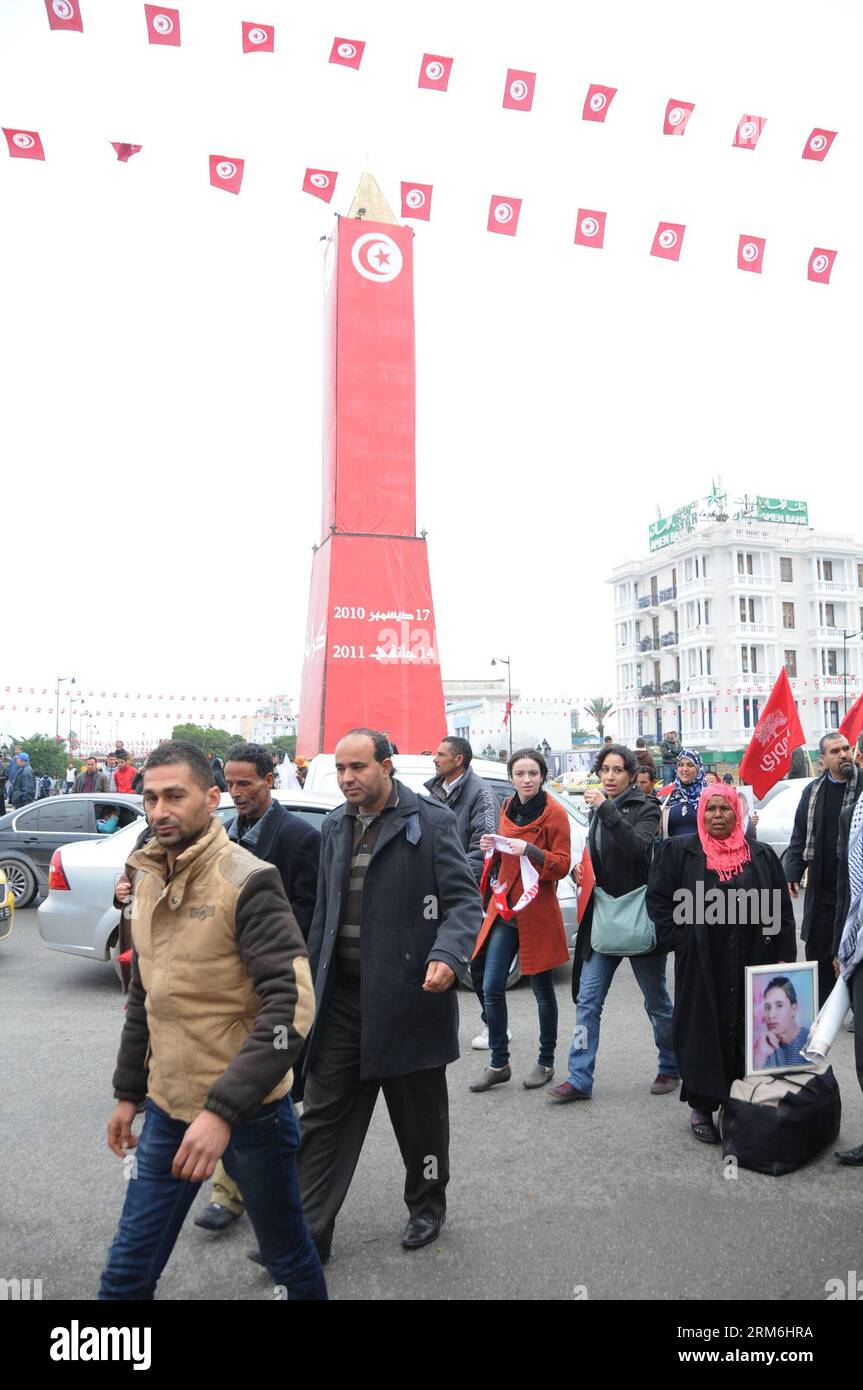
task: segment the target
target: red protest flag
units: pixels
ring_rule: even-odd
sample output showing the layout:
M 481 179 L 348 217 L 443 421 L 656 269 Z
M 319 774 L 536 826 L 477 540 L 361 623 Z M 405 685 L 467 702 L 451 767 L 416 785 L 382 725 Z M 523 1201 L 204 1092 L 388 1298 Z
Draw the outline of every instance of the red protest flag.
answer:
M 752 786 L 756 798 L 762 798 L 770 788 L 783 777 L 790 767 L 792 751 L 806 742 L 800 722 L 787 672 L 782 668 L 756 726 L 750 743 L 740 764 L 740 780 Z
M 274 53 L 274 26 L 242 21 L 242 53 L 265 52 Z
M 766 122 L 767 118 L 748 115 L 744 115 L 738 124 L 733 143 L 733 148 L 754 149 Z
M 237 158 L 230 159 L 220 155 L 209 156 L 210 182 L 212 186 L 239 195 L 244 171 L 244 160 Z
M 516 236 L 519 215 L 522 202 L 521 198 L 506 198 L 492 194 L 486 230 L 511 236 Z
M 504 716 L 502 722 L 501 729 L 505 728 L 509 720 L 512 708 L 512 701 L 509 700 L 506 702 Z
M 142 146 L 134 144 L 118 142 L 111 142 L 116 153 L 118 161 L 123 162 L 128 162 L 129 158 L 141 150 Z
M 151 44 L 171 46 L 180 46 L 181 42 L 180 27 L 180 17 L 178 9 L 168 9 L 161 6 L 150 4 L 144 4 L 148 33 L 148 39 Z
M 401 181 L 402 217 L 420 220 L 430 220 L 431 202 L 433 186 L 429 185 L 410 183 Z
M 815 127 L 808 137 L 801 158 L 818 161 L 824 161 L 838 132 Z
M 577 885 L 577 921 L 580 926 L 595 884 L 595 874 L 593 868 L 588 846 L 585 844 L 580 864 L 582 872 L 580 885 Z
M 509 109 L 529 111 L 532 107 L 536 78 L 536 74 L 528 71 L 508 69 L 506 79 L 503 101 L 503 107 Z
M 677 261 L 680 257 L 685 229 L 685 224 L 676 224 L 660 222 L 656 231 L 650 253 L 653 256 Z
M 810 256 L 807 276 L 808 280 L 819 283 L 829 284 L 830 276 L 835 259 L 838 252 L 834 250 L 829 250 L 825 248 L 815 247 Z
M 606 212 L 586 209 L 578 209 L 574 242 L 578 245 L 589 246 L 598 249 L 603 249 L 606 218 Z
M 678 101 L 671 99 L 667 103 L 664 120 L 663 133 L 669 135 L 683 136 L 690 118 L 694 109 L 694 103 Z
M 847 712 L 839 728 L 839 732 L 845 736 L 850 744 L 854 747 L 858 738 L 863 731 L 863 694 L 860 695 Z
M 604 122 L 611 102 L 618 89 L 598 84 L 591 84 L 588 89 L 583 108 L 582 119 L 597 122 Z
M 330 63 L 351 67 L 358 70 L 362 60 L 365 45 L 364 41 L 346 39 L 337 36 L 333 41 L 329 59 Z
M 423 55 L 418 82 L 418 87 L 442 91 L 447 90 L 449 80 L 454 59 L 427 53 Z
M 83 24 L 80 9 L 80 0 L 45 0 L 46 7 L 50 29 L 83 32 Z
M 739 239 L 737 263 L 738 269 L 758 273 L 762 273 L 764 252 L 766 239 L 744 235 L 740 235 Z
M 302 187 L 303 191 L 321 199 L 326 202 L 330 202 L 334 194 L 337 177 L 337 172 L 307 167 Z
M 45 160 L 45 155 L 40 136 L 36 131 L 28 131 L 11 128 L 2 128 L 7 141 L 10 156 L 14 158 L 22 158 L 40 160 Z

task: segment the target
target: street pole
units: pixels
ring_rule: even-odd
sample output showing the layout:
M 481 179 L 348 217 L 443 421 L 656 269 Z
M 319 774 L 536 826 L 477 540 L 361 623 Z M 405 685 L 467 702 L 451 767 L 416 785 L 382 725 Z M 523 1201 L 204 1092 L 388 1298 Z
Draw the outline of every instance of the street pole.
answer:
M 509 712 L 508 716 L 509 746 L 510 757 L 512 756 L 513 746 L 513 737 L 512 696 L 511 673 L 511 658 L 493 658 L 490 665 L 495 666 L 499 661 L 507 665 L 508 702 Z

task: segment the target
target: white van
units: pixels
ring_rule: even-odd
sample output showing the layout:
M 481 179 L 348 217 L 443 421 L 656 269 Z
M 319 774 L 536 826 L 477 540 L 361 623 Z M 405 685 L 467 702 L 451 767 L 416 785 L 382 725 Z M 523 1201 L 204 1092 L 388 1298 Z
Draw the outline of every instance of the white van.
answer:
M 395 754 L 393 760 L 396 777 L 414 791 L 428 795 L 424 784 L 436 776 L 433 756 Z M 318 792 L 341 795 L 336 777 L 334 754 L 317 754 L 310 762 L 308 774 L 304 786 L 306 792 Z M 499 799 L 511 796 L 513 789 L 507 776 L 506 763 L 474 757 L 469 766 L 489 784 Z

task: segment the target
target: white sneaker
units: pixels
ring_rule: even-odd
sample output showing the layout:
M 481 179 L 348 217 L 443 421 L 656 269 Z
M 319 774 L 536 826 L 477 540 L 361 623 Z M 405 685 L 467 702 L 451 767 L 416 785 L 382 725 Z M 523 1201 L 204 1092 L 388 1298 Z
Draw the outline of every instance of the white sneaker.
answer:
M 487 1026 L 483 1031 L 473 1039 L 471 1045 L 473 1049 L 480 1050 L 489 1050 L 490 1046 L 488 1030 Z M 507 1028 L 507 1036 L 508 1042 L 512 1037 L 511 1028 Z

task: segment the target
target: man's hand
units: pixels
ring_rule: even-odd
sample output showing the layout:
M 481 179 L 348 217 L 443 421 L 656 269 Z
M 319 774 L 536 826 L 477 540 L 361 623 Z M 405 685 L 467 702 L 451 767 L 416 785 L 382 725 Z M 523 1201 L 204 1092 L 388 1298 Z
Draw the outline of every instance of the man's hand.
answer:
M 219 1160 L 231 1138 L 231 1126 L 214 1112 L 203 1110 L 188 1128 L 181 1144 L 174 1157 L 171 1175 L 181 1180 L 202 1181 L 211 1177 Z
M 789 882 L 788 885 L 789 891 L 792 898 L 796 899 L 799 894 L 800 884 L 798 880 L 794 882 Z
M 117 901 L 123 904 L 128 903 L 132 895 L 132 886 L 128 878 L 124 874 L 117 882 L 115 889 L 115 897 Z
M 441 961 L 433 961 L 429 963 L 423 986 L 424 990 L 430 992 L 443 992 L 452 987 L 456 979 L 454 971 L 445 963 Z
M 118 1101 L 108 1123 L 107 1140 L 108 1146 L 117 1157 L 124 1158 L 126 1151 L 132 1149 L 137 1146 L 138 1139 L 131 1131 L 131 1127 L 137 1112 L 137 1106 L 135 1102 L 125 1101 Z

